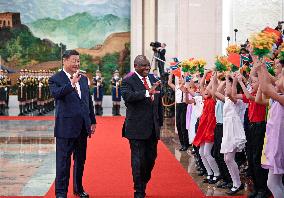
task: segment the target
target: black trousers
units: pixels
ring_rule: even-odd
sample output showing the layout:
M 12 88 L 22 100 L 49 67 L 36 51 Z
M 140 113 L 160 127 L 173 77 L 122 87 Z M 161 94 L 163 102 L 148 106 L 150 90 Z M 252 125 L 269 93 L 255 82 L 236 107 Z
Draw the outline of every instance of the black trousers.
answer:
M 226 164 L 224 160 L 224 154 L 222 153 L 220 153 L 222 140 L 223 134 L 223 124 L 217 123 L 215 128 L 214 135 L 214 144 L 213 155 L 216 160 L 217 163 L 220 171 L 220 173 L 224 181 L 230 183 L 228 182 L 232 182 L 232 180 Z
M 262 168 L 261 165 L 261 159 L 263 147 L 266 128 L 266 123 L 264 122 L 259 122 L 255 123 L 249 123 L 249 131 L 247 135 L 247 144 L 248 148 L 247 149 L 248 161 L 249 167 L 251 167 L 253 174 L 252 178 L 254 183 L 254 188 L 256 191 L 260 191 L 267 190 L 267 188 L 268 170 Z
M 153 132 L 150 138 L 145 140 L 133 140 L 135 139 L 129 140 L 129 141 L 131 152 L 131 162 L 133 181 L 134 183 L 135 195 L 145 196 L 145 194 L 146 186 L 149 181 L 151 177 L 151 173 L 155 163 L 155 161 L 157 157 L 157 145 L 158 141 L 154 133 L 155 132 Z
M 188 132 L 186 128 L 186 122 L 187 104 L 185 103 L 177 103 L 176 106 L 176 125 L 180 142 L 181 145 L 185 147 L 188 147 L 189 145 Z
M 75 138 L 56 138 L 56 171 L 55 190 L 56 196 L 60 196 L 67 197 L 69 182 L 70 174 L 71 158 L 72 152 L 73 154 L 74 165 L 73 172 L 73 190 L 79 192 L 83 190 L 82 181 L 84 166 L 86 158 L 87 138 L 87 133 L 82 131 L 79 137 Z

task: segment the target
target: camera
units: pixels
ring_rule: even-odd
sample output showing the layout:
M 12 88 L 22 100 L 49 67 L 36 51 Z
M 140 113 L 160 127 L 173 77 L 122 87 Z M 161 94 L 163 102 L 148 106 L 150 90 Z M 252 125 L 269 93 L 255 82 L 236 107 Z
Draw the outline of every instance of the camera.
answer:
M 150 46 L 156 48 L 161 47 L 161 43 L 156 41 L 157 42 L 152 42 L 151 41 Z
M 161 43 L 156 41 L 155 42 L 151 42 L 150 45 L 152 47 L 153 51 L 157 51 L 157 48 L 161 47 Z

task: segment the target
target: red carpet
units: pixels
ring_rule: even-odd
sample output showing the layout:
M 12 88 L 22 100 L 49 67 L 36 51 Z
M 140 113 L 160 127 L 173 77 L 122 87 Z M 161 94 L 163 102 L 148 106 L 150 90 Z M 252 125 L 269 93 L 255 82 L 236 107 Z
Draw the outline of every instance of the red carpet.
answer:
M 121 128 L 124 118 L 122 117 L 97 117 L 98 122 L 96 132 L 88 142 L 88 153 L 85 171 L 84 182 L 85 189 L 90 195 L 90 197 L 99 197 L 103 198 L 114 197 L 133 197 L 133 187 L 130 163 L 130 151 L 128 141 L 121 138 Z M 147 197 L 152 198 L 164 198 L 168 197 L 177 198 L 194 198 L 205 197 L 192 179 L 180 164 L 160 140 L 158 148 L 158 156 L 151 180 L 147 189 Z M 20 117 L 20 119 L 25 119 L 37 120 L 46 119 L 52 120 L 52 117 L 30 117 Z M 49 198 L 54 197 L 54 184 L 45 197 Z M 74 197 L 72 194 L 72 177 L 70 183 L 69 193 L 68 197 Z

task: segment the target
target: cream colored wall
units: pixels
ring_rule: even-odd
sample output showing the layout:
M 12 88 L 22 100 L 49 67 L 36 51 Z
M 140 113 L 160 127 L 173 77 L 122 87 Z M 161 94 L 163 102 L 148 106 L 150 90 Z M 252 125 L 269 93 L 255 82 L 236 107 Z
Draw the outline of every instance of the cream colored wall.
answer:
M 141 33 L 144 33 L 144 53 L 151 61 L 152 55 L 152 50 L 149 45 L 151 41 L 155 41 L 155 31 L 157 28 L 157 41 L 164 42 L 167 44 L 167 52 L 166 57 L 169 62 L 172 57 L 178 57 L 180 60 L 191 57 L 204 57 L 208 62 L 209 66 L 213 64 L 215 55 L 221 53 L 222 43 L 222 0 L 158 0 L 157 17 L 158 15 L 157 25 L 155 28 L 155 0 L 132 0 L 132 17 L 132 21 L 131 25 L 135 26 L 131 28 L 132 44 L 132 61 L 139 51 L 136 47 L 140 46 L 132 42 L 141 42 L 143 37 Z M 141 6 L 144 1 L 144 31 L 139 31 L 139 27 L 141 27 L 143 14 L 141 17 L 139 9 L 143 7 Z
M 231 36 L 231 42 L 234 42 L 234 29 L 238 29 L 237 36 L 237 43 L 241 44 L 245 42 L 246 40 L 252 33 L 260 31 L 267 26 L 274 28 L 277 26 L 277 22 L 284 20 L 283 16 L 284 12 L 283 13 L 284 5 L 284 0 L 224 0 L 224 9 L 228 11 L 224 14 L 223 18 L 227 18 L 226 26 L 229 27 L 229 30 L 225 36 Z M 223 52 L 227 45 L 227 41 L 223 41 Z
M 251 33 L 259 31 L 266 26 L 276 27 L 278 21 L 283 20 L 284 11 L 284 0 L 137 0 L 131 0 L 131 53 L 132 63 L 135 56 L 142 53 L 146 55 L 150 60 L 152 57 L 152 52 L 149 43 L 155 40 L 155 30 L 157 30 L 157 40 L 167 44 L 167 60 L 170 61 L 172 57 L 178 57 L 182 59 L 190 57 L 202 57 L 206 59 L 211 67 L 214 63 L 214 57 L 218 54 L 224 53 L 227 46 L 227 36 L 231 36 L 231 43 L 234 42 L 234 29 L 238 28 L 237 39 L 237 43 L 242 43 L 248 38 Z M 157 23 L 155 25 L 155 10 L 157 11 Z M 144 1 L 144 14 L 142 14 L 142 4 Z M 155 9 L 155 5 L 155 1 L 157 1 L 158 7 Z M 141 21 L 144 16 L 144 27 Z M 144 38 L 144 44 L 142 44 L 142 38 Z

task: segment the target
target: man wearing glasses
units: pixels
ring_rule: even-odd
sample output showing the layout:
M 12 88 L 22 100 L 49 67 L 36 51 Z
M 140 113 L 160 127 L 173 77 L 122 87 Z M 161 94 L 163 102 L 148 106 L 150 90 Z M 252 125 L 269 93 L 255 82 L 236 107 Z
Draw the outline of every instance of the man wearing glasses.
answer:
M 151 172 L 154 166 L 157 155 L 157 144 L 160 137 L 160 128 L 163 124 L 163 118 L 161 98 L 161 94 L 157 89 L 160 83 L 153 75 L 149 75 L 150 69 L 150 64 L 148 59 L 142 55 L 138 55 L 134 61 L 135 72 L 130 76 L 126 78 L 122 81 L 122 96 L 125 102 L 126 108 L 126 117 L 123 129 L 123 136 L 127 138 L 129 141 L 131 152 L 131 162 L 134 185 L 135 190 L 134 195 L 135 198 L 144 198 L 146 194 L 145 195 L 146 186 L 151 177 Z
M 71 154 L 73 153 L 74 166 L 73 179 L 73 194 L 78 197 L 88 198 L 89 196 L 83 189 L 82 181 L 84 166 L 86 158 L 87 138 L 89 136 L 95 132 L 96 122 L 93 105 L 88 84 L 88 78 L 79 74 L 80 64 L 80 60 L 79 53 L 74 50 L 67 50 L 63 55 L 63 70 L 52 76 L 49 80 L 49 85 L 51 93 L 55 99 L 56 103 L 55 120 L 55 127 L 54 132 L 56 139 L 56 173 L 55 190 L 56 198 L 67 198 L 67 194 L 69 182 L 71 161 Z

